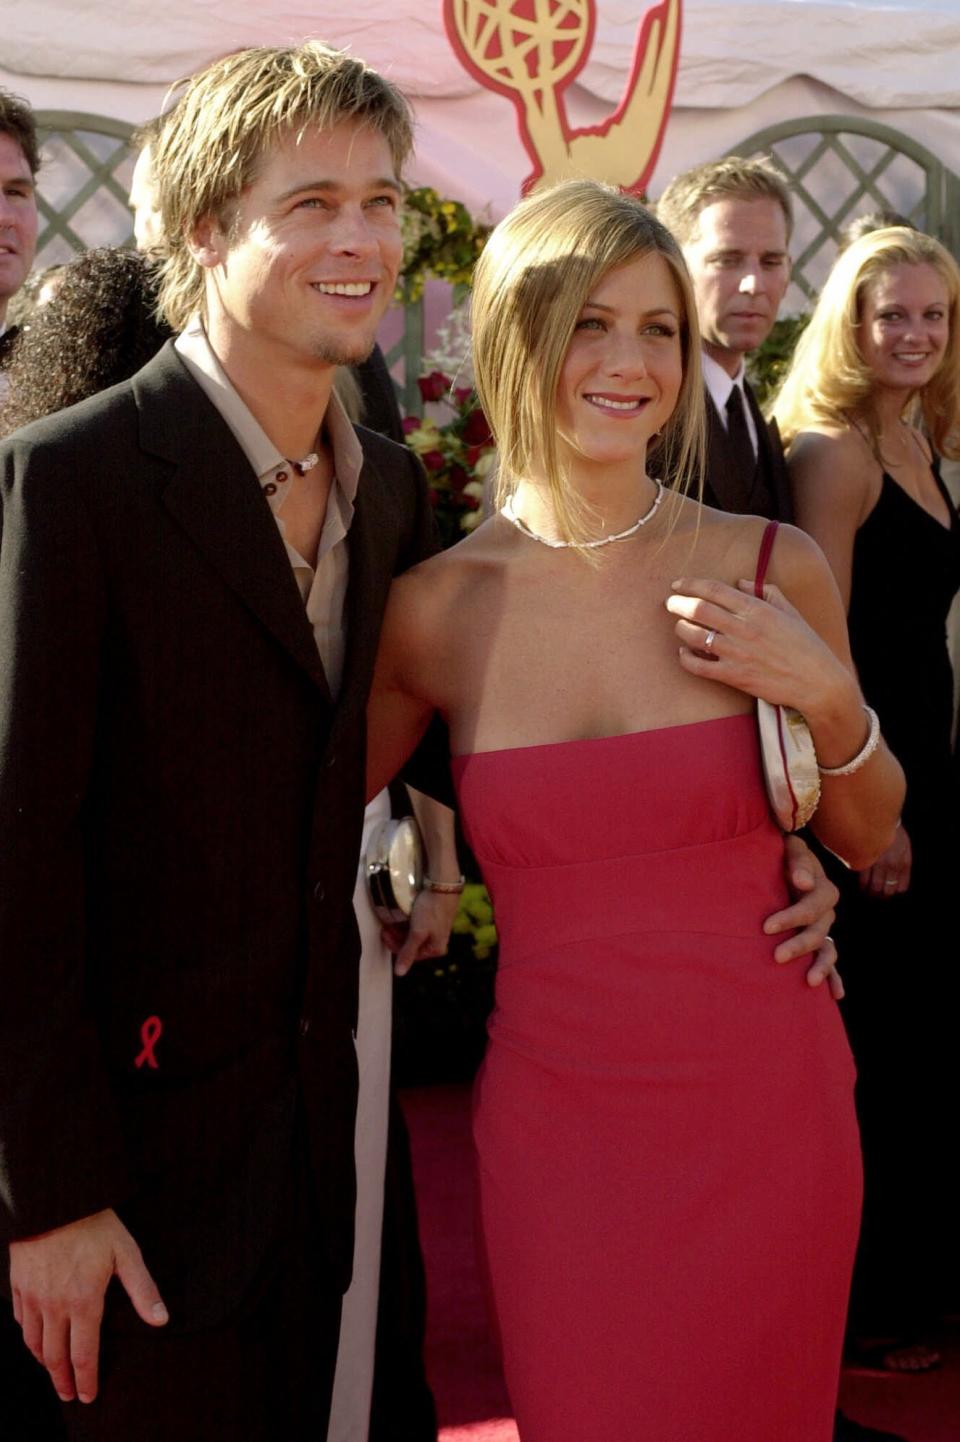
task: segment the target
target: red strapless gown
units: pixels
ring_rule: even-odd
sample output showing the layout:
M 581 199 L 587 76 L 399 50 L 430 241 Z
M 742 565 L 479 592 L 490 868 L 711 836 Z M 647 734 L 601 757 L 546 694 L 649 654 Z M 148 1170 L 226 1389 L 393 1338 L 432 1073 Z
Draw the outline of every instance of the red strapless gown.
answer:
M 785 902 L 781 837 L 768 815 L 752 714 L 633 734 L 482 753 L 456 758 L 455 771 L 465 828 L 494 900 L 500 940 L 497 998 L 475 1100 L 482 1236 L 509 1391 L 523 1442 L 831 1442 L 847 1296 L 860 1210 L 860 1158 L 853 1104 L 853 1069 L 838 1009 L 825 988 L 809 989 L 803 962 L 778 967 L 760 923 Z

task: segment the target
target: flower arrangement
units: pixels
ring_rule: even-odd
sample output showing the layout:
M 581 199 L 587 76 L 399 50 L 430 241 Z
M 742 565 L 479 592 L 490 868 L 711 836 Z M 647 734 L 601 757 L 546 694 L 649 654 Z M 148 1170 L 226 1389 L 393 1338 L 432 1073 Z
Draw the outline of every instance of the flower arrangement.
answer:
M 433 277 L 446 281 L 457 289 L 469 288 L 476 261 L 491 230 L 490 226 L 475 222 L 462 202 L 442 198 L 430 186 L 407 190 L 400 218 L 405 248 L 396 299 L 407 305 L 420 299 L 427 277 Z
M 493 909 L 485 886 L 480 883 L 468 882 L 463 891 L 459 909 L 452 928 L 453 934 L 472 937 L 472 953 L 477 960 L 486 960 L 491 956 L 497 943 L 497 934 L 493 916 Z
M 455 386 L 450 378 L 440 370 L 434 370 L 417 380 L 424 406 L 442 407 L 447 417 L 438 421 L 427 415 L 406 417 L 403 423 L 407 443 L 418 455 L 426 471 L 433 504 L 444 546 L 452 545 L 481 520 L 485 489 L 495 465 L 495 453 L 489 425 L 478 403 L 475 391 L 471 385 Z

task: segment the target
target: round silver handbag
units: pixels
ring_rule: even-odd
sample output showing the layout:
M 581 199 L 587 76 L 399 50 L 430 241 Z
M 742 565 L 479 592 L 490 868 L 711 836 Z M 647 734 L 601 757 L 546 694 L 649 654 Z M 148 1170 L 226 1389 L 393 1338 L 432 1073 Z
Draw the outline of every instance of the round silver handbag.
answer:
M 408 921 L 423 880 L 423 846 L 418 824 L 412 816 L 399 819 L 386 818 L 372 832 L 363 858 L 370 901 L 377 916 L 383 923 L 396 924 Z

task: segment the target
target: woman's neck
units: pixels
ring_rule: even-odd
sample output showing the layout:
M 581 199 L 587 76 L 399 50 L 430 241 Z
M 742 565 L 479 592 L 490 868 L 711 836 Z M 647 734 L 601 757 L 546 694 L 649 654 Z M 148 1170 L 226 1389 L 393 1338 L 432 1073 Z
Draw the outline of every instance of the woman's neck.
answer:
M 908 391 L 883 389 L 875 392 L 871 398 L 869 406 L 870 417 L 879 440 L 895 440 L 899 435 L 902 427 L 906 424 L 904 416 L 910 401 L 912 393 Z
M 612 474 L 606 468 L 603 475 L 586 476 L 582 474 L 570 477 L 571 499 L 583 507 L 588 540 L 615 534 L 631 526 L 650 509 L 657 495 L 657 485 L 644 471 Z M 560 526 L 547 482 L 539 478 L 521 480 L 512 495 L 511 510 L 531 532 L 550 540 L 560 539 Z

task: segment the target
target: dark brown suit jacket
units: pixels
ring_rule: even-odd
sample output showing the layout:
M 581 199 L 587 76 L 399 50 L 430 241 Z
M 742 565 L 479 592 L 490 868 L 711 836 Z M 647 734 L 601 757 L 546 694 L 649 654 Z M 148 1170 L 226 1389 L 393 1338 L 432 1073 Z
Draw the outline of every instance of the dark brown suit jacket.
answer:
M 266 1262 L 286 1223 L 296 1155 L 306 1176 L 332 1285 L 345 1286 L 351 1266 L 358 939 L 351 905 L 363 815 L 366 700 L 390 578 L 437 548 L 426 487 L 410 453 L 373 433 L 360 431 L 365 458 L 351 531 L 345 668 L 340 700 L 334 703 L 270 507 L 230 431 L 168 345 L 132 380 L 17 433 L 0 447 L 0 1222 L 7 1239 L 31 1235 L 113 1205 L 140 1243 L 176 1325 L 202 1326 L 228 1314 Z M 163 1027 L 151 1050 L 151 1017 Z

